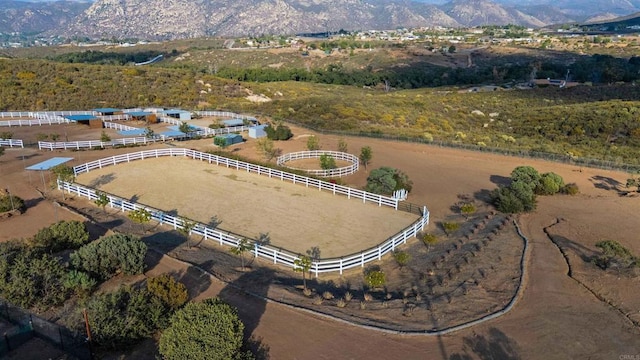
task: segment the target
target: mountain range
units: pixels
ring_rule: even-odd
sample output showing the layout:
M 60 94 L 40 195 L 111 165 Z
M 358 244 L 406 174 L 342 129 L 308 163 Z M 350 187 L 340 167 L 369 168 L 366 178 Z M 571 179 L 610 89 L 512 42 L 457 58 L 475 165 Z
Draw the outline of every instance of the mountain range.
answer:
M 456 27 L 515 24 L 530 27 L 540 27 L 556 23 L 601 21 L 640 11 L 640 0 L 376 0 L 96 0 L 92 2 L 72 1 L 32 1 L 0 0 L 0 33 L 41 33 L 52 36 L 102 38 L 174 39 L 207 36 L 240 36 L 270 34 L 287 34 L 347 30 L 393 29 L 399 27 L 424 27 L 433 26 Z

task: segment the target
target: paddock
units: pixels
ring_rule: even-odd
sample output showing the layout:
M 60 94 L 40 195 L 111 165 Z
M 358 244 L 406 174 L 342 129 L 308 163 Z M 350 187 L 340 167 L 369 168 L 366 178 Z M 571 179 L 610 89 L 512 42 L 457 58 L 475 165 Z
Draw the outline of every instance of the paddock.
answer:
M 128 199 L 205 223 L 215 217 L 221 229 L 251 238 L 256 238 L 262 233 L 268 233 L 271 245 L 302 254 L 314 245 L 320 248 L 322 258 L 345 256 L 378 245 L 416 221 L 416 215 L 322 191 L 300 184 L 293 184 L 277 179 L 180 157 L 171 157 L 129 162 L 107 167 L 78 175 L 76 182 Z

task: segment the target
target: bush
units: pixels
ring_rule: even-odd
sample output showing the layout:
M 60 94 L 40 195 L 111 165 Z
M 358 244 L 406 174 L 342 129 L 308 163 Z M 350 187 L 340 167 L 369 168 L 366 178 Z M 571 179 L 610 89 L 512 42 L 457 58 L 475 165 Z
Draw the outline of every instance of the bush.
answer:
M 19 210 L 21 213 L 24 209 L 25 205 L 24 200 L 19 197 L 11 195 L 5 194 L 7 195 L 0 196 L 0 212 L 4 212 L 14 210 L 12 209 Z
M 437 243 L 438 240 L 436 235 L 428 233 L 423 235 L 421 240 L 422 240 L 425 245 L 429 248 L 433 245 Z
M 405 189 L 409 193 L 412 189 L 412 183 L 406 174 L 396 169 L 389 167 L 383 167 L 372 170 L 367 179 L 367 183 L 365 190 L 376 194 L 387 195 L 391 195 L 395 190 Z
M 164 274 L 159 276 L 150 278 L 148 281 L 147 286 L 148 291 L 160 299 L 171 309 L 177 309 L 183 306 L 187 302 L 189 298 L 186 286 L 182 283 L 175 280 L 174 278 L 167 274 Z
M 144 269 L 144 260 L 147 250 L 147 246 L 138 237 L 131 235 L 117 234 L 101 238 L 95 242 L 85 245 L 70 255 L 71 265 L 77 269 L 83 270 L 100 279 L 107 279 L 115 275 L 119 272 L 129 275 L 141 274 Z
M 566 184 L 561 190 L 562 194 L 573 195 L 571 196 L 576 195 L 579 193 L 579 188 L 577 184 L 575 183 L 568 183 L 570 184 Z
M 135 343 L 142 339 L 151 337 L 158 329 L 166 326 L 168 318 L 162 301 L 145 290 L 138 290 L 127 287 L 122 287 L 118 291 L 99 295 L 93 298 L 88 302 L 87 307 L 93 338 L 99 345 L 112 348 L 122 345 L 127 345 Z
M 386 278 L 384 273 L 380 270 L 370 270 L 365 273 L 364 280 L 365 284 L 371 288 L 378 288 L 383 287 L 386 283 Z
M 324 154 L 320 156 L 320 165 L 321 169 L 325 170 L 334 169 L 337 167 L 334 157 L 328 154 Z
M 408 264 L 411 258 L 410 254 L 404 251 L 393 251 L 393 256 L 396 262 L 400 268 L 402 268 Z
M 553 195 L 559 192 L 563 188 L 564 184 L 563 178 L 552 172 L 542 174 L 537 188 L 535 189 L 536 194 L 545 195 Z
M 460 228 L 460 224 L 455 222 L 443 222 L 442 225 L 442 227 L 448 237 L 449 236 Z
M 76 249 L 83 245 L 89 241 L 89 234 L 84 223 L 74 220 L 70 221 L 60 221 L 46 228 L 39 230 L 29 242 L 30 246 L 50 252 L 55 252 L 66 249 Z
M 284 125 L 278 125 L 275 129 L 270 125 L 264 128 L 266 134 L 268 139 L 275 140 L 286 140 L 290 139 L 293 135 L 289 127 Z
M 594 263 L 603 269 L 607 269 L 613 267 L 618 267 L 622 268 L 640 266 L 640 260 L 636 257 L 626 248 L 616 241 L 611 240 L 607 240 L 596 243 L 597 248 L 601 249 L 602 253 L 594 258 Z
M 12 303 L 24 308 L 36 307 L 41 308 L 60 305 L 66 298 L 66 292 L 62 283 L 66 273 L 64 268 L 58 260 L 48 255 L 32 251 L 22 251 L 10 253 L 0 258 L 0 292 L 5 299 Z
M 97 285 L 97 281 L 89 276 L 88 274 L 80 271 L 72 270 L 64 276 L 63 283 L 64 288 L 68 290 L 72 293 L 81 298 L 85 298 L 90 295 Z
M 165 360 L 181 359 L 210 359 L 215 360 L 244 359 L 253 358 L 250 354 L 241 352 L 243 337 L 244 325 L 238 317 L 236 309 L 218 299 L 208 299 L 200 303 L 189 303 L 182 309 L 177 311 L 170 319 L 170 326 L 162 333 L 159 343 L 159 352 Z

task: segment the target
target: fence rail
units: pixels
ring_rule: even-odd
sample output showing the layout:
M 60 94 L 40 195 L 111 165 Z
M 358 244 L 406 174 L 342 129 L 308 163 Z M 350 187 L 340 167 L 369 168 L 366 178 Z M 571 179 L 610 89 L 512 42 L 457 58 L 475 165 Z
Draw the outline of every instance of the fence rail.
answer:
M 164 139 L 141 137 L 136 137 L 132 138 L 126 138 L 116 139 L 106 142 L 97 140 L 87 141 L 65 142 L 47 142 L 39 141 L 38 146 L 40 150 L 73 149 L 79 150 L 81 149 L 102 148 L 112 146 L 144 144 L 153 143 L 160 140 L 164 140 Z
M 255 117 L 247 115 L 243 115 L 227 111 L 195 111 L 196 114 L 202 116 L 211 116 L 229 118 L 241 119 L 243 120 L 258 121 Z
M 115 130 L 122 131 L 135 130 L 139 130 L 139 128 L 133 127 L 130 126 L 117 123 L 108 122 L 104 121 L 103 124 L 104 128 L 117 129 Z
M 397 209 L 398 200 L 322 181 L 256 165 L 188 149 L 157 149 L 119 155 L 90 162 L 74 167 L 75 176 L 89 171 L 120 163 L 164 156 L 184 156 L 218 165 L 254 173 L 306 186 L 311 186 L 323 190 L 356 198 Z M 310 271 L 317 276 L 321 273 L 337 272 L 341 274 L 345 270 L 356 267 L 363 267 L 366 263 L 377 260 L 400 245 L 405 243 L 409 238 L 414 237 L 429 223 L 429 213 L 426 207 L 422 207 L 419 220 L 411 225 L 378 246 L 358 253 L 339 258 L 325 259 L 313 261 Z M 123 211 L 130 211 L 144 209 L 150 212 L 152 219 L 162 224 L 167 224 L 175 229 L 182 228 L 185 219 L 173 216 L 157 209 L 123 199 L 110 194 L 106 194 L 109 201 L 108 206 Z M 296 267 L 295 260 L 299 259 L 299 255 L 289 251 L 264 245 L 254 241 L 252 253 L 257 257 L 265 258 L 274 263 L 292 268 Z M 191 233 L 226 246 L 237 247 L 240 241 L 240 237 L 217 229 L 212 229 L 201 223 L 197 223 Z M 68 182 L 58 181 L 58 190 L 71 192 L 94 201 L 98 198 L 96 190 Z
M 0 139 L 0 146 L 19 147 L 24 148 L 23 140 L 15 139 Z
M 359 158 L 352 154 L 342 152 L 319 150 L 313 151 L 304 151 L 289 153 L 283 155 L 277 158 L 277 165 L 286 167 L 297 170 L 301 170 L 315 176 L 324 177 L 340 177 L 352 174 L 358 171 L 359 167 Z M 316 158 L 320 158 L 324 155 L 328 155 L 336 159 L 350 162 L 350 165 L 343 167 L 331 169 L 306 169 L 296 168 L 285 165 L 287 162 L 296 160 Z
M 23 120 L 14 120 L 0 121 L 0 127 L 5 127 L 28 126 L 32 126 L 53 125 L 71 123 L 68 119 L 60 117 L 42 117 L 42 118 Z
M 125 113 L 126 114 L 112 115 L 99 115 L 98 118 L 104 121 L 123 120 L 128 120 L 132 117 L 130 115 Z

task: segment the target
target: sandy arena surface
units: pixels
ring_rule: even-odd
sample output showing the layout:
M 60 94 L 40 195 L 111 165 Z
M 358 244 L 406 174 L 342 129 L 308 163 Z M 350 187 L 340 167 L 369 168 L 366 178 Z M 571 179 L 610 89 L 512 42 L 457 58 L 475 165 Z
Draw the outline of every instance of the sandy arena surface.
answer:
M 272 245 L 297 253 L 303 253 L 312 246 L 319 246 L 323 258 L 348 255 L 378 245 L 419 219 L 416 215 L 352 199 L 281 180 L 190 159 L 189 158 L 168 158 L 149 159 L 102 168 L 80 175 L 77 180 L 80 184 L 98 188 L 109 193 L 147 205 L 184 216 L 206 224 L 213 216 L 221 223 L 218 228 L 255 239 L 262 233 L 268 233 Z
M 596 242 L 606 238 L 615 239 L 640 255 L 640 223 L 637 219 L 640 197 L 623 195 L 627 175 L 620 172 L 586 168 L 535 160 L 371 139 L 346 138 L 350 151 L 357 154 L 361 146 L 372 146 L 374 159 L 367 169 L 345 179 L 354 186 L 363 186 L 368 170 L 381 166 L 391 166 L 404 170 L 415 183 L 409 201 L 430 206 L 432 225 L 448 216 L 459 194 L 477 194 L 482 197 L 482 191 L 492 189 L 518 165 L 532 165 L 542 172 L 553 171 L 563 176 L 566 182 L 577 182 L 582 194 L 571 198 L 561 196 L 540 199 L 536 212 L 522 216 L 520 222 L 531 247 L 523 297 L 509 313 L 497 319 L 448 335 L 436 337 L 392 335 L 352 326 L 316 315 L 265 302 L 228 288 L 224 283 L 189 270 L 185 265 L 167 257 L 158 258 L 149 273 L 179 273 L 197 299 L 222 294 L 237 307 L 249 333 L 268 347 L 272 359 L 564 359 L 584 358 L 609 359 L 637 358 L 640 354 L 640 331 L 619 312 L 596 296 L 568 274 L 573 257 L 567 262 L 558 248 L 542 231 L 563 218 L 561 226 L 551 228 L 580 247 L 594 251 Z M 29 201 L 31 206 L 24 215 L 0 222 L 0 240 L 27 236 L 60 218 L 74 218 L 67 211 L 61 212 L 48 200 L 43 200 L 34 187 L 42 188 L 37 172 L 29 178 L 23 167 L 54 156 L 71 156 L 76 158 L 74 164 L 133 150 L 123 149 L 94 152 L 41 152 L 28 149 L 8 149 L 0 159 L 0 185 Z M 640 293 L 637 280 L 603 276 L 583 261 L 578 267 L 597 283 L 588 285 L 606 293 L 610 301 L 633 315 L 640 310 Z M 306 139 L 300 136 L 311 132 L 294 127 L 295 140 L 276 144 L 286 152 L 304 150 Z M 322 149 L 337 149 L 337 137 L 319 135 Z M 231 150 L 247 156 L 257 156 L 254 145 L 250 142 Z M 202 149 L 211 148 L 210 140 L 177 144 Z M 147 354 L 136 353 L 130 358 L 140 358 Z

